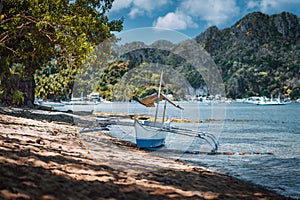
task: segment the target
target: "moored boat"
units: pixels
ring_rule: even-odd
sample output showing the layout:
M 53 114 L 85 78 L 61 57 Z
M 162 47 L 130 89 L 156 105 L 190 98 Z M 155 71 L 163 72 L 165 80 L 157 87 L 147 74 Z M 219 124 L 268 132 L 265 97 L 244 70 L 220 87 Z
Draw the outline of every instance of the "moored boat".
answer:
M 142 99 L 138 100 L 138 102 L 147 107 L 154 107 L 156 102 L 157 104 L 155 116 L 154 123 L 148 123 L 148 126 L 144 125 L 136 119 L 135 118 L 134 126 L 135 130 L 136 142 L 137 146 L 141 148 L 154 148 L 159 147 L 164 145 L 166 136 L 167 136 L 168 127 L 163 126 L 167 123 L 164 123 L 166 110 L 166 103 L 168 102 L 172 105 L 179 109 L 184 109 L 177 105 L 167 98 L 167 96 L 162 94 L 161 91 L 162 82 L 163 74 L 163 70 L 161 73 L 158 94 L 155 93 L 146 97 Z M 163 112 L 162 123 L 158 123 L 157 120 L 157 112 L 158 114 L 159 103 L 161 100 L 165 100 L 165 103 Z
M 260 98 L 260 100 L 255 104 L 260 105 L 285 105 L 286 103 L 281 100 L 280 96 L 279 94 L 277 99 L 274 99 L 272 96 L 271 99 L 269 99 L 265 97 Z
M 167 132 L 162 129 L 163 128 L 148 127 L 144 126 L 137 120 L 135 120 L 135 124 L 134 124 L 136 135 L 136 143 L 138 147 L 143 148 L 155 148 L 160 147 L 164 145 L 166 136 L 167 136 Z

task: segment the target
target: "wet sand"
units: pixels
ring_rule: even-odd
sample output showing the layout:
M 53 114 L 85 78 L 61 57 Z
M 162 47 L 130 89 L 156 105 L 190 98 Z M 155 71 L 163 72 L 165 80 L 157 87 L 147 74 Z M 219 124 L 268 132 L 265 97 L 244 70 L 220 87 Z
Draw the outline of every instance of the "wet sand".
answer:
M 39 115 L 32 115 L 30 111 L 17 112 L 1 107 L 0 112 L 0 199 L 124 199 L 271 199 L 288 199 L 267 189 L 237 179 L 229 176 L 216 173 L 203 168 L 159 157 L 151 153 L 141 150 L 129 143 L 120 141 L 107 135 L 103 132 L 79 133 L 81 127 L 73 124 L 69 117 L 58 115 L 47 116 L 51 112 L 39 111 Z

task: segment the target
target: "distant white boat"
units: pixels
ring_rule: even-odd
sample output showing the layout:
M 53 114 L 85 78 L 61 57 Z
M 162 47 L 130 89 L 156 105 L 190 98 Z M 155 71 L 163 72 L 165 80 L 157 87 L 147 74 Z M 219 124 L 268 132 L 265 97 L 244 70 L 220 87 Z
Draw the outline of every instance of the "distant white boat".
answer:
M 262 100 L 257 102 L 256 104 L 259 105 L 263 106 L 264 105 L 286 105 L 286 103 L 284 102 L 272 99 L 270 100 Z
M 70 107 L 63 103 L 59 102 L 55 102 L 50 100 L 44 101 L 45 100 L 36 99 L 35 102 L 36 107 L 43 110 L 56 111 L 70 112 L 72 111 Z
M 87 97 L 84 97 L 82 92 L 81 94 L 81 97 L 76 97 L 78 98 L 72 96 L 71 100 L 67 101 L 62 101 L 60 102 L 66 105 L 96 105 L 100 103 L 101 102 L 101 98 L 99 93 L 95 92 L 91 92 L 93 93 L 88 94 Z
M 65 104 L 66 105 L 96 105 L 100 103 L 101 102 L 95 101 L 79 100 L 73 100 L 69 101 L 62 101 L 61 103 Z
M 48 101 L 42 101 L 38 103 L 39 106 L 52 107 L 61 107 L 65 105 L 66 104 L 64 104 L 60 102 Z
M 277 100 L 276 98 L 275 100 L 272 96 L 271 99 L 269 99 L 265 97 L 260 98 L 260 100 L 255 104 L 260 105 L 285 105 L 286 103 L 281 100 L 280 95 L 279 93 Z
M 259 105 L 286 105 L 286 102 L 285 102 L 280 99 L 280 95 L 279 94 L 278 98 L 274 99 L 273 97 L 269 98 L 268 98 L 264 96 L 259 96 L 261 97 L 255 96 L 247 98 L 245 101 L 242 102 L 249 103 Z
M 242 102 L 246 103 L 255 104 L 256 104 L 261 101 L 264 97 L 255 96 L 251 96 L 253 97 L 250 97 L 246 99 L 245 98 Z

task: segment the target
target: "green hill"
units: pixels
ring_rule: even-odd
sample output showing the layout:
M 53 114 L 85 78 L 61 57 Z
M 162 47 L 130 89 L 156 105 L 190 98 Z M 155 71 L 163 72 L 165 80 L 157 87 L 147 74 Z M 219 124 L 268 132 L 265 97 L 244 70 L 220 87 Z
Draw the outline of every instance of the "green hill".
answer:
M 264 95 L 269 96 L 272 94 L 276 95 L 280 93 L 286 97 L 290 97 L 294 99 L 300 97 L 300 18 L 290 13 L 285 12 L 271 16 L 256 12 L 247 15 L 231 27 L 219 31 L 217 27 L 211 27 L 196 37 L 196 41 L 213 57 L 215 62 L 221 71 L 223 80 L 226 86 L 226 92 L 228 97 L 242 97 L 254 95 Z
M 288 97 L 292 99 L 300 98 L 300 19 L 293 14 L 284 12 L 280 14 L 270 16 L 259 12 L 255 12 L 247 15 L 230 27 L 220 30 L 214 26 L 209 28 L 204 32 L 197 36 L 194 41 L 190 40 L 184 41 L 178 44 L 173 44 L 167 41 L 157 41 L 150 45 L 139 42 L 129 43 L 116 47 L 124 52 L 119 59 L 127 63 L 125 68 L 119 63 L 112 64 L 101 77 L 98 89 L 105 98 L 109 98 L 117 87 L 122 91 L 126 91 L 118 82 L 122 83 L 122 76 L 124 78 L 127 72 L 141 66 L 146 67 L 154 63 L 159 63 L 159 65 L 171 66 L 173 71 L 180 74 L 187 80 L 189 84 L 184 84 L 185 91 L 179 89 L 182 81 L 178 81 L 174 74 L 173 82 L 168 87 L 170 93 L 181 99 L 188 93 L 194 95 L 221 94 L 216 91 L 212 91 L 211 82 L 207 85 L 208 76 L 215 73 L 204 65 L 204 73 L 197 71 L 193 65 L 185 58 L 194 56 L 198 58 L 204 55 L 198 55 L 186 56 L 191 48 L 196 48 L 195 45 L 207 51 L 211 55 L 205 57 L 206 61 L 201 60 L 201 63 L 213 60 L 220 72 L 226 89 L 226 97 L 236 98 L 261 95 L 270 97 L 271 95 L 276 96 L 280 94 L 284 97 Z M 157 83 L 150 83 L 146 80 L 153 80 L 153 74 L 160 75 L 160 69 L 147 75 L 141 72 L 130 74 L 130 80 L 128 74 L 124 83 L 144 83 L 144 85 L 127 85 L 129 100 L 133 96 L 140 97 L 152 92 Z M 149 92 L 142 93 L 145 90 Z

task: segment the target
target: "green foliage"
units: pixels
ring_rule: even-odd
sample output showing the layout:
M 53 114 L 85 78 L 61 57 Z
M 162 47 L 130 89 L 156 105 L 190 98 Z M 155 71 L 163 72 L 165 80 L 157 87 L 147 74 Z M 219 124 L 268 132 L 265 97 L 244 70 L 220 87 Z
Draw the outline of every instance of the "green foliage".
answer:
M 119 81 L 129 69 L 129 62 L 117 61 L 112 63 L 101 73 L 100 78 L 97 83 L 96 90 L 97 91 L 98 91 L 101 97 L 107 99 L 111 100 L 113 93 L 113 91 L 115 84 L 119 82 Z
M 121 56 L 122 59 L 129 60 L 131 64 L 131 68 L 139 67 L 143 62 L 148 63 L 158 63 L 159 65 L 172 66 L 172 70 L 171 74 L 174 73 L 178 73 L 182 75 L 189 83 L 191 87 L 196 88 L 200 88 L 205 86 L 205 82 L 202 76 L 199 71 L 195 69 L 195 67 L 190 64 L 189 60 L 185 60 L 181 55 L 181 53 L 176 54 L 171 52 L 179 51 L 183 53 L 187 52 L 185 42 L 183 42 L 173 47 L 174 48 L 170 47 L 171 50 L 156 49 L 152 47 L 153 45 L 148 46 L 144 44 L 138 44 L 143 47 L 141 47 L 135 50 L 129 52 Z M 131 43 L 127 44 L 126 48 L 135 49 L 136 42 Z M 183 96 L 183 91 L 180 91 L 180 93 L 176 93 L 180 90 L 172 91 L 179 96 Z M 158 41 L 155 43 L 160 43 L 165 41 Z
M 293 99 L 299 98 L 300 76 L 300 19 L 295 15 L 288 13 L 270 16 L 256 12 L 246 16 L 231 27 L 223 30 L 219 30 L 215 27 L 210 28 L 196 38 L 196 41 L 207 50 L 213 58 L 220 71 L 226 87 L 226 96 L 234 98 L 238 98 L 261 95 L 270 97 L 271 95 L 276 96 L 280 93 L 285 97 L 289 97 Z M 174 71 L 176 71 L 183 75 L 194 89 L 200 88 L 204 88 L 206 85 L 199 71 L 198 71 L 180 56 L 187 52 L 188 46 L 183 42 L 173 46 L 173 49 L 180 54 L 173 54 L 169 51 L 154 48 L 162 41 L 158 41 L 153 44 L 148 46 L 140 42 L 132 42 L 121 47 L 127 49 L 136 49 L 121 56 L 122 59 L 130 61 L 130 69 L 139 68 L 143 62 L 150 63 L 157 63 L 172 66 Z M 103 95 L 107 97 L 112 95 L 112 91 L 121 88 L 120 91 L 124 91 L 124 94 L 117 94 L 118 98 L 125 95 L 130 100 L 132 96 L 139 97 L 149 94 L 153 85 L 144 83 L 147 76 L 143 71 L 129 78 L 142 86 L 136 88 L 133 84 L 123 83 L 119 73 L 108 73 L 109 69 L 102 78 L 103 81 L 99 84 Z M 178 95 L 185 92 L 173 89 L 171 92 Z M 126 85 L 127 89 L 119 85 Z M 172 48 L 172 44 L 167 45 Z M 115 71 L 112 67 L 110 70 Z
M 120 31 L 122 28 L 122 20 L 109 21 L 105 14 L 112 7 L 112 0 L 80 0 L 42 1 L 30 0 L 24 1 L 4 0 L 2 13 L 0 23 L 0 56 L 1 54 L 0 64 L 1 68 L 0 73 L 5 74 L 14 63 L 20 63 L 24 68 L 23 74 L 30 76 L 47 64 L 50 60 L 55 60 L 57 71 L 64 71 L 55 74 L 59 76 L 64 73 L 71 74 L 80 67 L 88 54 L 92 52 L 93 48 L 107 38 L 112 36 L 111 31 Z M 54 80 L 53 87 L 65 88 L 65 86 L 71 83 L 64 84 L 60 77 L 55 77 L 50 80 Z M 72 81 L 71 75 L 64 79 Z M 5 79 L 1 79 L 1 84 L 4 84 Z M 66 92 L 61 89 L 60 94 Z M 42 93 L 39 88 L 38 94 Z
M 24 103 L 24 93 L 18 90 L 14 90 L 13 92 L 12 99 L 13 104 L 19 105 L 23 105 Z
M 29 76 L 25 73 L 24 74 L 25 67 L 22 65 L 18 63 L 13 65 L 4 71 L 0 74 L 0 80 L 2 80 L 0 86 L 0 102 L 9 104 L 22 105 L 25 101 L 25 92 L 28 86 L 24 83 L 32 78 Z M 18 85 L 20 89 L 15 89 L 18 88 Z
M 0 89 L 0 102 L 2 102 L 4 98 L 5 89 L 4 91 L 4 89 Z
M 300 97 L 300 87 L 296 87 L 298 88 L 294 88 L 292 91 L 290 95 L 291 99 L 296 100 L 294 99 L 299 99 Z
M 151 94 L 158 92 L 158 88 L 160 80 L 160 75 L 163 69 L 164 73 L 163 75 L 162 90 L 164 94 L 173 94 L 174 98 L 178 100 L 180 99 L 184 99 L 186 94 L 187 94 L 186 90 L 189 90 L 189 86 L 185 78 L 176 73 L 172 67 L 163 65 L 155 64 L 142 63 L 139 67 L 136 67 L 125 73 L 123 76 L 121 73 L 116 83 L 117 84 L 104 84 L 105 86 L 109 85 L 110 89 L 111 99 L 115 101 L 128 101 L 133 100 L 137 98 L 142 98 Z M 107 74 L 103 77 L 108 76 Z
M 59 99 L 68 99 L 71 93 L 71 91 L 73 84 L 76 71 L 70 67 L 59 67 L 54 63 L 56 62 L 49 62 L 39 70 L 37 70 L 34 77 L 35 79 L 36 84 L 35 93 L 38 98 L 42 98 L 55 97 Z
M 154 86 L 149 86 L 151 87 L 143 88 L 138 88 L 135 93 L 134 96 L 135 97 L 139 98 L 143 98 L 149 95 L 156 93 L 158 93 L 157 85 L 156 87 Z
M 261 13 L 253 13 L 246 16 L 230 28 L 222 30 L 210 29 L 206 32 L 197 36 L 196 40 L 213 56 L 215 62 L 220 69 L 224 81 L 226 86 L 227 96 L 235 98 L 245 97 L 253 95 L 264 95 L 268 96 L 280 93 L 285 97 L 297 98 L 293 94 L 297 94 L 297 89 L 300 85 L 300 58 L 300 32 L 300 28 L 299 24 L 300 20 L 297 16 L 289 13 L 284 13 L 277 15 L 268 16 Z M 206 37 L 208 31 L 214 37 Z

